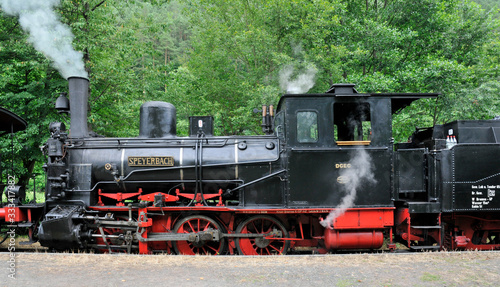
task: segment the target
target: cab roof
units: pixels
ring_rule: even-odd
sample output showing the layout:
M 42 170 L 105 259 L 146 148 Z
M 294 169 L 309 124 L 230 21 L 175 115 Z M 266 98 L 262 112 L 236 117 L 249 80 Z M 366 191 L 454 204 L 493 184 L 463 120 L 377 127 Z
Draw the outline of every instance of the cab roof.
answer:
M 413 101 L 424 98 L 436 98 L 441 94 L 437 93 L 358 93 L 355 88 L 355 84 L 333 84 L 326 93 L 320 94 L 285 94 L 281 97 L 279 101 L 277 110 L 280 110 L 282 104 L 286 99 L 293 98 L 318 97 L 342 97 L 365 98 L 369 97 L 374 98 L 390 98 L 392 106 L 392 112 L 393 114 L 410 105 Z

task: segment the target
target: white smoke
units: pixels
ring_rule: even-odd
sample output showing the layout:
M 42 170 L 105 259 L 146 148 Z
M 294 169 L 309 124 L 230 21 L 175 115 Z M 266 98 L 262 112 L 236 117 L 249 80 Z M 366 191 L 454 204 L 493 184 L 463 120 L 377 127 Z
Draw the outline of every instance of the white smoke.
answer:
M 82 53 L 75 51 L 72 46 L 72 42 L 74 37 L 69 27 L 61 23 L 53 8 L 60 4 L 60 0 L 1 0 L 0 5 L 5 13 L 12 16 L 18 16 L 20 25 L 25 31 L 29 33 L 29 40 L 37 50 L 41 52 L 52 61 L 54 66 L 61 74 L 65 78 L 73 76 L 87 77 L 87 72 L 85 71 Z
M 344 182 L 345 192 L 346 193 L 341 202 L 324 220 L 320 222 L 323 227 L 332 227 L 337 217 L 338 217 L 345 213 L 346 209 L 351 207 L 354 205 L 354 201 L 356 197 L 357 191 L 361 184 L 365 182 L 376 183 L 373 172 L 373 168 L 370 155 L 366 151 L 365 149 L 359 149 L 352 153 L 350 161 L 351 167 L 341 170 L 340 176 Z
M 294 79 L 293 76 L 295 73 L 295 68 L 291 65 L 286 65 L 280 72 L 280 86 L 286 93 L 295 94 L 305 93 L 314 86 L 315 82 L 315 78 L 317 71 L 317 69 L 313 67 L 308 68 L 304 71 L 299 71 L 298 75 Z

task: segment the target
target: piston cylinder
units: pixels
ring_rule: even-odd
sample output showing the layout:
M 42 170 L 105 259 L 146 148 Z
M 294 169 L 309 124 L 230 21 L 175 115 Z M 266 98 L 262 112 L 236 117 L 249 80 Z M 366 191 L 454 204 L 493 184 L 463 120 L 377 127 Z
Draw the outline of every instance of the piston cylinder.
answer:
M 383 242 L 384 237 L 382 231 L 370 230 L 372 231 L 346 231 L 342 230 L 326 229 L 324 239 L 326 249 L 377 249 L 383 246 Z

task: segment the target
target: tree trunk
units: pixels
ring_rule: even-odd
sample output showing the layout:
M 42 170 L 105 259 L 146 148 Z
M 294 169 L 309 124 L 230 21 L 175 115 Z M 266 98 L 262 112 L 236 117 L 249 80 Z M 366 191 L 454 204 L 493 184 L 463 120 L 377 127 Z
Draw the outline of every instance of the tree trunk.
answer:
M 29 179 L 32 177 L 32 173 L 35 165 L 35 161 L 33 160 L 29 160 L 27 161 L 23 161 L 23 165 L 25 169 L 26 167 L 27 172 L 19 176 L 18 183 L 18 185 L 26 187 L 29 183 Z

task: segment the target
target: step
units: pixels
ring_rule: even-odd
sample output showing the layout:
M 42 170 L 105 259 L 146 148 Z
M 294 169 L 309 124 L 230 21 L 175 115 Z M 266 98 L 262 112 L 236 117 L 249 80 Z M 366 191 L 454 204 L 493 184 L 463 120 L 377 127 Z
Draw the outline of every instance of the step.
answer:
M 437 225 L 438 226 L 413 226 L 412 224 L 411 228 L 418 229 L 441 229 L 441 226 Z

